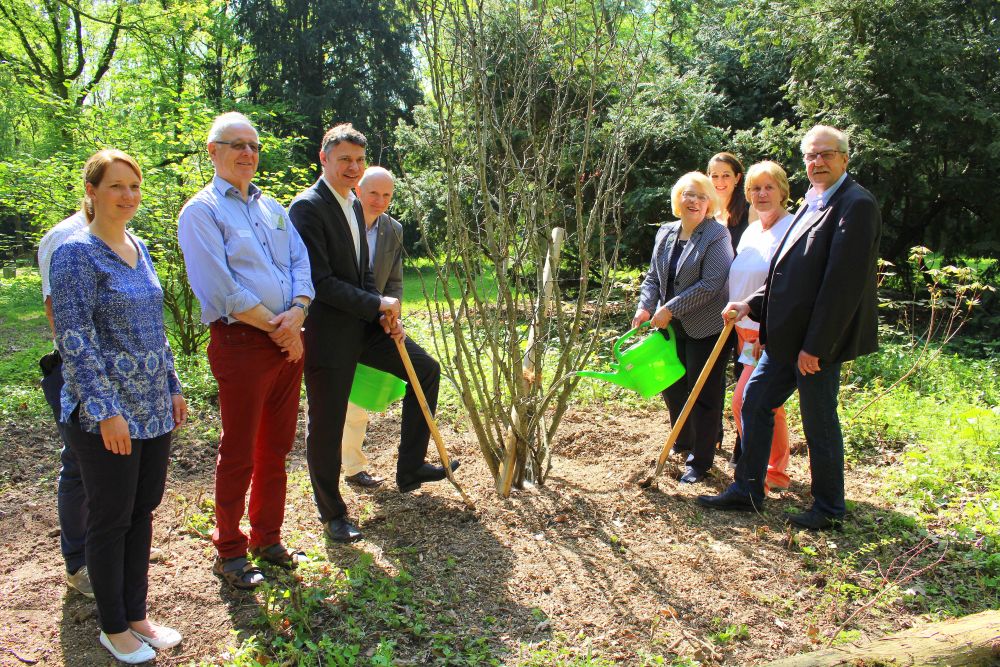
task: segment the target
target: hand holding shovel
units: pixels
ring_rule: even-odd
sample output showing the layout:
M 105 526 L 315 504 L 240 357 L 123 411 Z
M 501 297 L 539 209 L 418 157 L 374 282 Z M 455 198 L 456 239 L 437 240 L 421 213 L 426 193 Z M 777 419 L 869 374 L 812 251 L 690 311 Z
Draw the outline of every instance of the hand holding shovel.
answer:
M 726 323 L 714 347 L 686 401 L 675 425 L 674 424 L 658 458 L 657 465 L 654 473 L 639 484 L 643 488 L 648 488 L 662 471 L 670 451 L 675 443 L 695 404 L 700 393 L 738 318 L 739 314 L 736 310 L 730 310 L 727 314 Z

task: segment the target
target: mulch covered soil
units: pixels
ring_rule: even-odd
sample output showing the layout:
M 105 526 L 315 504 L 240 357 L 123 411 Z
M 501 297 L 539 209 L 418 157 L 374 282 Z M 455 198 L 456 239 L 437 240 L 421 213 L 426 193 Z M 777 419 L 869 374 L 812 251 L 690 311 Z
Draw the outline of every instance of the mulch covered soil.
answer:
M 793 489 L 771 502 L 763 516 L 704 512 L 693 503 L 696 494 L 720 492 L 731 477 L 720 454 L 712 481 L 685 489 L 665 475 L 650 489 L 641 489 L 634 481 L 646 473 L 666 434 L 664 410 L 656 405 L 647 411 L 605 413 L 592 408 L 569 411 L 557 436 L 552 472 L 545 486 L 516 491 L 510 500 L 499 499 L 472 436 L 441 424 L 452 455 L 463 461 L 458 477 L 478 507 L 474 513 L 465 510 L 455 490 L 446 483 L 427 485 L 417 494 L 400 495 L 391 483 L 399 414 L 374 416 L 368 439 L 372 472 L 390 479 L 376 492 L 359 492 L 345 485 L 345 496 L 367 539 L 349 546 L 325 544 L 310 493 L 301 434 L 289 462 L 291 473 L 285 525 L 288 545 L 319 553 L 337 567 L 349 567 L 365 552 L 388 573 L 406 566 L 417 594 L 434 587 L 453 592 L 441 613 L 452 618 L 451 631 L 487 637 L 492 654 L 504 664 L 519 664 L 541 646 L 564 656 L 593 654 L 624 665 L 641 664 L 645 654 L 694 657 L 706 664 L 746 665 L 810 650 L 851 612 L 827 597 L 822 576 L 805 565 L 801 544 L 811 545 L 814 554 L 835 553 L 837 535 L 796 535 L 781 522 L 782 510 L 808 502 L 807 457 L 792 456 Z M 95 604 L 65 587 L 56 516 L 57 439 L 53 425 L 7 423 L 0 425 L 0 531 L 5 541 L 0 567 L 0 665 L 110 665 L 114 662 L 98 644 Z M 213 553 L 210 542 L 188 529 L 200 498 L 212 496 L 215 443 L 186 432 L 176 443 L 166 497 L 155 515 L 154 561 L 151 567 L 150 616 L 180 629 L 186 638 L 178 648 L 160 653 L 156 665 L 219 663 L 240 639 L 233 631 L 259 632 L 260 596 L 227 590 L 210 571 Z M 403 664 L 433 664 L 443 659 L 414 637 L 398 637 L 396 652 Z M 906 613 L 883 616 L 862 615 L 859 628 L 876 636 L 909 625 Z M 860 471 L 849 471 L 849 497 L 861 503 L 878 503 Z M 748 636 L 712 641 L 711 634 L 744 623 Z

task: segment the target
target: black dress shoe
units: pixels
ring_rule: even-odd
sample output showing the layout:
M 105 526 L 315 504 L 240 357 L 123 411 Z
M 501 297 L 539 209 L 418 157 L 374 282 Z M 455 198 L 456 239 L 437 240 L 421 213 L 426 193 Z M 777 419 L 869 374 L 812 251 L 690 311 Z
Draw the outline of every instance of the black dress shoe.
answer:
M 358 472 L 360 473 L 345 477 L 345 481 L 353 485 L 356 485 L 365 488 L 374 488 L 379 486 L 384 483 L 384 478 L 371 476 L 367 471 Z
M 762 507 L 756 506 L 750 496 L 741 494 L 739 492 L 728 489 L 721 494 L 713 496 L 704 495 L 698 496 L 697 501 L 699 505 L 713 509 L 733 511 L 760 511 Z
M 799 527 L 811 530 L 842 530 L 842 518 L 826 516 L 814 508 L 807 511 L 795 514 L 786 514 L 785 517 L 786 522 Z
M 425 463 L 420 467 L 411 473 L 401 474 L 397 475 L 397 484 L 401 493 L 412 491 L 420 487 L 422 483 L 427 482 L 441 481 L 447 477 L 444 467 Z M 459 466 L 458 460 L 452 460 L 450 466 L 453 473 Z
M 684 472 L 679 476 L 678 480 L 684 484 L 693 484 L 702 481 L 707 475 L 707 473 L 702 472 L 690 466 L 687 466 Z
M 328 538 L 337 542 L 352 542 L 361 539 L 363 536 L 362 532 L 346 518 L 343 517 L 330 520 L 324 527 L 324 531 Z

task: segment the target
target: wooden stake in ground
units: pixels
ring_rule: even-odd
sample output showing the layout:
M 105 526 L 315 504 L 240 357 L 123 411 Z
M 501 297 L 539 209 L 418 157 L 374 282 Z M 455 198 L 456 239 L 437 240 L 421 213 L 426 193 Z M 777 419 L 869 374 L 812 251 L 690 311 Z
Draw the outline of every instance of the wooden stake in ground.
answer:
M 714 347 L 686 401 L 676 423 L 672 427 L 671 431 L 660 453 L 655 471 L 651 476 L 639 483 L 642 488 L 649 487 L 662 471 L 669 454 L 690 414 L 703 387 L 735 324 L 737 313 L 734 309 L 728 312 L 725 325 Z
M 447 477 L 451 483 L 459 492 L 467 507 L 474 508 L 474 504 L 456 480 L 451 469 L 449 456 L 445 444 L 427 403 L 425 395 L 405 346 L 405 341 L 393 338 L 407 373 L 409 380 L 427 423 L 431 434 L 434 440 Z
M 770 663 L 766 667 L 847 667 L 857 665 L 891 665 L 901 667 L 907 666 L 946 665 L 953 667 L 970 666 L 984 667 L 1000 663 L 1000 611 L 990 610 L 961 618 L 920 626 L 863 644 L 851 644 L 786 658 Z

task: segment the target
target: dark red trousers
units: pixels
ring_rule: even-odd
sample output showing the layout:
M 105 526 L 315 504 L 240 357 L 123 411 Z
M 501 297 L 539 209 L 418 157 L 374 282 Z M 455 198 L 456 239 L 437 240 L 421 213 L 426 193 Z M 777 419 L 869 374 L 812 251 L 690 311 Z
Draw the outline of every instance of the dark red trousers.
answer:
M 265 332 L 249 325 L 215 322 L 210 327 L 211 339 L 207 350 L 211 369 L 218 383 L 222 430 L 216 467 L 215 507 L 216 523 L 213 540 L 219 555 L 225 559 L 246 555 L 248 546 L 261 547 L 279 542 L 285 507 L 286 487 L 285 460 L 293 445 L 298 414 L 303 368 L 303 360 L 291 363 Z M 249 539 L 240 528 L 249 488 Z

